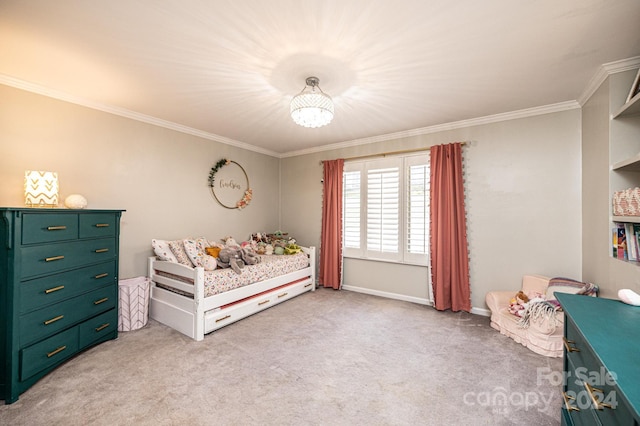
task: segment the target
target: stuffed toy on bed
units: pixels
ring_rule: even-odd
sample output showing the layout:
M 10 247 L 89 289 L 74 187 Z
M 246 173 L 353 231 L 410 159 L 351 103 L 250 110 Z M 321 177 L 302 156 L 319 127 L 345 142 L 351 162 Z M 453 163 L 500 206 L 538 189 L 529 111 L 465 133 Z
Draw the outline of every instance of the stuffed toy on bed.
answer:
M 245 264 L 247 265 L 251 265 L 255 264 L 260 263 L 262 259 L 259 257 L 255 250 L 248 246 L 247 246 L 241 249 L 241 257 Z
M 221 249 L 218 255 L 217 264 L 219 268 L 232 268 L 237 274 L 241 274 L 241 269 L 244 268 L 245 264 L 244 260 L 242 258 L 242 250 L 226 247 Z

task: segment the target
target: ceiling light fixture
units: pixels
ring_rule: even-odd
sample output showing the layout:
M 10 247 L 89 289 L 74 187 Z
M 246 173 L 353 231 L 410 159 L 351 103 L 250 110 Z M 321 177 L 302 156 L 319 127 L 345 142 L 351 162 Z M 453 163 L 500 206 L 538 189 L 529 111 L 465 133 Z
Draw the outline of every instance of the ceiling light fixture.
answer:
M 334 107 L 332 99 L 320 89 L 318 77 L 308 77 L 306 80 L 306 85 L 301 92 L 294 97 L 291 102 L 290 109 L 291 116 L 295 123 L 304 127 L 313 128 L 321 127 L 328 124 L 332 121 L 334 114 Z

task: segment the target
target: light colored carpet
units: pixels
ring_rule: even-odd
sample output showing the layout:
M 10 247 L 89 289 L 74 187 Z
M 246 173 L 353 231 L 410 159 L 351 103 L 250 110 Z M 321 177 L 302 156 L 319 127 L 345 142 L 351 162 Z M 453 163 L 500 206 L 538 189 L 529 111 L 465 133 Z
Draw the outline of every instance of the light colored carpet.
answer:
M 560 385 L 546 378 L 561 371 L 562 361 L 539 356 L 490 328 L 488 318 L 464 313 L 440 312 L 425 306 L 346 291 L 317 289 L 208 335 L 198 343 L 153 320 L 141 330 L 122 333 L 116 341 L 109 341 L 80 354 L 46 376 L 11 405 L 0 405 L 0 425 L 396 425 L 560 425 Z

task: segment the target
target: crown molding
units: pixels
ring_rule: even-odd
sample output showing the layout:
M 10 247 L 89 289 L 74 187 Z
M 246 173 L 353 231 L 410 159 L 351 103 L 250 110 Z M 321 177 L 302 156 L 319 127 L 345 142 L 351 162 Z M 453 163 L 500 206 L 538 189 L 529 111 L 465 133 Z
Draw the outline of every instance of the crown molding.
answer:
M 283 158 L 311 154 L 326 151 L 388 141 L 452 130 L 474 126 L 489 124 L 511 120 L 576 109 L 581 107 L 577 101 L 568 101 L 544 106 L 525 109 L 476 118 L 431 126 L 393 133 L 337 143 L 303 150 L 293 151 L 281 154 L 280 157 Z
M 165 120 L 126 109 L 96 102 L 28 82 L 0 73 L 0 84 L 31 92 L 49 97 L 74 104 L 120 116 L 134 120 L 157 126 L 206 139 L 247 150 L 279 158 L 279 153 L 261 148 L 242 142 Z
M 596 91 L 609 75 L 640 68 L 640 56 L 633 57 L 608 63 L 601 65 L 596 73 L 592 78 L 578 100 L 578 102 L 582 107 Z

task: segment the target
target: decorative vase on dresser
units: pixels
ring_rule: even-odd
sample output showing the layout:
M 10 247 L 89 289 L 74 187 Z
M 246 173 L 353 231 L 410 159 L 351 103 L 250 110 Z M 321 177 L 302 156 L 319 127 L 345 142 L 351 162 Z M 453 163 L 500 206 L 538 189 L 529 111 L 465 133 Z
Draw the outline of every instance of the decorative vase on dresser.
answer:
M 118 261 L 120 218 L 123 210 L 81 210 L 26 208 L 0 208 L 0 354 L 0 398 L 8 404 L 15 402 L 20 395 L 46 374 L 77 353 L 94 345 L 117 337 L 118 317 Z
M 640 307 L 625 304 L 617 300 L 587 297 L 578 295 L 555 293 L 565 313 L 565 322 L 564 379 L 563 390 L 564 406 L 561 411 L 562 425 L 640 425 Z

